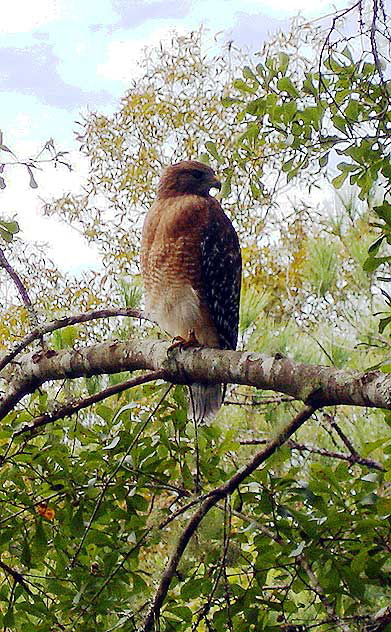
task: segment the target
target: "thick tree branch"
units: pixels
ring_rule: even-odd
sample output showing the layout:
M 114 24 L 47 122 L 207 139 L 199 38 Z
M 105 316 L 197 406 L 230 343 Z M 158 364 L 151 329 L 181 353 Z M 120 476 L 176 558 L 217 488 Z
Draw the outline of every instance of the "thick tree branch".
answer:
M 148 632 L 152 629 L 160 614 L 160 611 L 181 558 L 192 536 L 207 513 L 222 499 L 232 494 L 245 479 L 249 476 L 277 450 L 313 413 L 315 408 L 307 406 L 291 420 L 275 438 L 261 451 L 255 454 L 253 458 L 244 466 L 237 471 L 230 479 L 210 492 L 199 508 L 193 515 L 181 535 L 163 574 L 154 599 L 142 626 L 141 632 Z
M 344 404 L 391 409 L 391 375 L 376 371 L 364 373 L 340 370 L 330 367 L 303 364 L 281 356 L 270 357 L 260 353 L 232 351 L 202 348 L 170 351 L 171 343 L 150 339 L 132 339 L 125 342 L 114 341 L 98 344 L 75 350 L 47 351 L 23 356 L 0 373 L 4 386 L 4 393 L 0 401 L 0 420 L 25 396 L 47 381 L 144 369 L 151 370 L 165 370 L 168 381 L 185 384 L 193 381 L 243 384 L 284 393 L 315 407 Z

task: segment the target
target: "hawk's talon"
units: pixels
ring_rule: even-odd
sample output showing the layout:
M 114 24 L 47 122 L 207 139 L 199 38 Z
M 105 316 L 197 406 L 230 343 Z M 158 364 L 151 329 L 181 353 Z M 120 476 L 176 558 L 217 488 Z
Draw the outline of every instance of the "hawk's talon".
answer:
M 184 350 L 193 347 L 200 347 L 202 346 L 195 336 L 194 328 L 188 331 L 188 338 L 186 339 L 180 336 L 176 336 L 173 340 L 171 345 L 168 349 L 167 353 L 168 353 L 177 348 Z

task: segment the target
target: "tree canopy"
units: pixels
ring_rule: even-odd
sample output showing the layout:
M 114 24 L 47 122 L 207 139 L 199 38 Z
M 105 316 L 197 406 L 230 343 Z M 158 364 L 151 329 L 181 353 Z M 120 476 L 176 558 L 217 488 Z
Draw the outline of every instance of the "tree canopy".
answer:
M 265 631 L 306 632 L 313 629 L 376 632 L 391 629 L 390 551 L 391 386 L 389 373 L 391 204 L 390 199 L 390 32 L 383 2 L 356 3 L 312 24 L 299 17 L 288 32 L 275 35 L 256 56 L 210 39 L 202 29 L 145 52 L 140 78 L 132 82 L 117 111 L 110 116 L 94 112 L 78 123 L 78 139 L 91 168 L 83 192 L 47 202 L 44 211 L 79 230 L 101 254 L 103 268 L 74 277 L 58 271 L 39 245 L 22 243 L 16 219 L 0 216 L 0 277 L 1 281 L 0 366 L 0 623 L 5 630 L 149 631 Z M 141 224 L 163 166 L 186 157 L 210 162 L 224 181 L 220 199 L 240 235 L 244 263 L 239 352 L 204 349 L 168 352 L 169 341 L 143 317 L 138 255 Z M 188 421 L 184 385 L 191 379 L 228 383 L 225 407 L 211 425 L 199 427 Z M 40 186 L 35 170 L 43 156 L 20 161 L 0 138 L 0 188 L 6 186 L 10 168 L 26 168 L 31 187 Z M 51 140 L 43 146 L 49 161 L 68 164 Z

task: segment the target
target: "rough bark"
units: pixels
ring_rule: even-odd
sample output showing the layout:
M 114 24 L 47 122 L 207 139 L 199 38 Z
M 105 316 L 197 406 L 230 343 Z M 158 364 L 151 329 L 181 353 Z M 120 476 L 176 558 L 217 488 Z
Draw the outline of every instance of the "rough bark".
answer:
M 12 362 L 0 372 L 0 384 L 2 391 L 0 402 L 0 418 L 4 417 L 22 398 L 47 381 L 138 370 L 165 370 L 168 381 L 185 384 L 193 381 L 210 383 L 217 382 L 251 385 L 258 388 L 280 392 L 317 407 L 343 404 L 391 409 L 391 375 L 376 371 L 365 372 L 337 370 L 331 367 L 303 364 L 279 355 L 272 357 L 259 353 L 198 348 L 182 350 L 170 348 L 170 342 L 147 339 L 132 339 L 125 342 L 111 341 L 78 349 L 56 351 L 48 350 L 44 352 L 25 354 Z

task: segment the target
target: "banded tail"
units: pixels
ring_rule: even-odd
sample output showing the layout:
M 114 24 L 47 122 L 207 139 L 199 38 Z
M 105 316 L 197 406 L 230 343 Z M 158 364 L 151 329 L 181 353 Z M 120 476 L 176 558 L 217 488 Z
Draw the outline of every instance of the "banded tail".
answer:
M 196 383 L 189 386 L 189 417 L 198 424 L 210 422 L 218 412 L 222 405 L 225 393 L 225 386 L 222 384 L 208 384 Z

